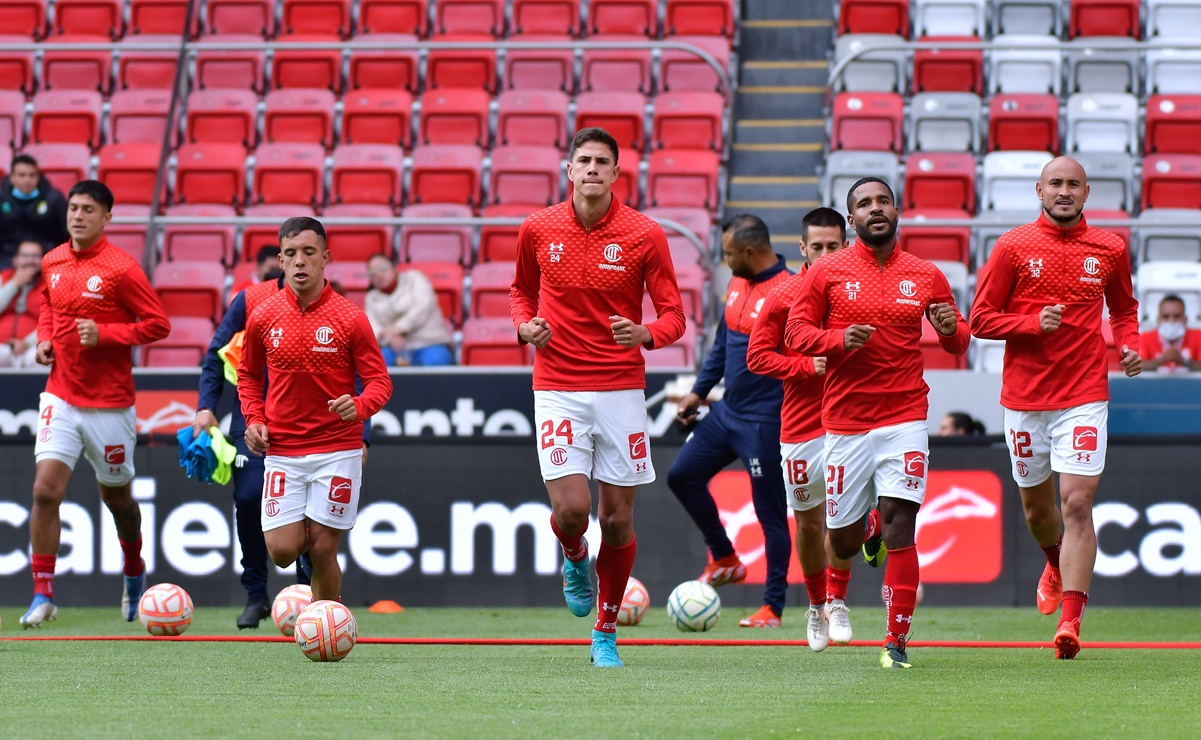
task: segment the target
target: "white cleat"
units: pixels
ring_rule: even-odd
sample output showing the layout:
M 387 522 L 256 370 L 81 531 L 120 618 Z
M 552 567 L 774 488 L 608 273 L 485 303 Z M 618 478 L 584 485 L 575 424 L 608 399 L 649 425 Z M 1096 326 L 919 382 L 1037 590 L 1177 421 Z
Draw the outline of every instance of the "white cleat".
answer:
M 830 644 L 830 625 L 821 607 L 811 605 L 806 613 L 808 646 L 815 652 L 821 652 Z
M 31 628 L 40 628 L 44 622 L 53 621 L 57 618 L 57 608 L 53 601 L 43 595 L 39 594 L 34 597 L 32 605 L 26 613 L 19 619 L 19 623 L 26 629 Z
M 836 645 L 847 645 L 852 639 L 853 634 L 849 616 L 849 610 L 843 600 L 835 600 L 828 603 L 826 607 L 826 616 L 829 622 L 829 641 Z

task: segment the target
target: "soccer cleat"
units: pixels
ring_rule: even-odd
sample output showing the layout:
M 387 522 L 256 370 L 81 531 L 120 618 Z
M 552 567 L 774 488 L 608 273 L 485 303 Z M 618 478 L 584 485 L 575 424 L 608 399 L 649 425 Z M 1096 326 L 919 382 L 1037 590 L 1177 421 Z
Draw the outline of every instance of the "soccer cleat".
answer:
M 829 623 L 829 641 L 836 645 L 847 645 L 851 640 L 853 635 L 849 615 L 849 610 L 844 601 L 839 599 L 829 602 L 826 606 L 826 616 Z
M 1052 567 L 1049 563 L 1045 566 L 1036 591 L 1036 604 L 1040 613 L 1044 615 L 1050 615 L 1055 613 L 1061 605 L 1063 589 L 1060 570 Z
M 880 663 L 882 668 L 903 668 L 907 669 L 913 667 L 908 662 L 904 638 L 898 642 L 888 641 L 882 649 L 880 657 Z
M 1070 622 L 1060 623 L 1054 639 L 1055 653 L 1055 658 L 1068 660 L 1073 659 L 1081 651 L 1081 643 L 1079 637 L 1080 623 L 1078 619 Z
M 136 576 L 124 576 L 124 584 L 121 601 L 121 614 L 123 619 L 128 622 L 132 622 L 138 619 L 138 607 L 140 599 L 145 590 L 145 567 L 143 562 L 143 572 Z
M 818 606 L 811 605 L 806 613 L 807 621 L 807 638 L 809 647 L 815 652 L 821 652 L 830 644 L 830 634 L 829 623 L 822 608 Z
M 602 632 L 594 629 L 592 633 L 592 641 L 590 659 L 593 665 L 600 668 L 619 668 L 625 666 L 618 655 L 616 644 L 616 633 Z
M 876 534 L 866 539 L 862 546 L 862 550 L 864 559 L 867 564 L 872 567 L 879 567 L 883 565 L 887 558 L 887 549 L 883 542 L 882 527 L 877 524 L 876 530 Z M 878 509 L 873 509 L 869 514 L 869 519 L 874 517 L 879 522 L 879 516 Z
M 40 628 L 44 622 L 56 620 L 58 609 L 51 599 L 43 594 L 35 594 L 30 609 L 18 620 L 24 629 L 33 628 Z
M 736 584 L 745 581 L 747 574 L 746 568 L 736 553 L 709 563 L 703 572 L 696 580 L 710 585 L 715 588 L 731 583 Z
M 251 599 L 248 603 L 241 615 L 237 618 L 236 623 L 239 630 L 243 629 L 252 628 L 257 629 L 260 621 L 271 616 L 271 602 L 264 598 L 262 599 Z
M 743 619 L 739 623 L 739 627 L 766 628 L 777 628 L 781 626 L 781 619 L 779 614 L 777 614 L 773 608 L 767 605 L 762 605 L 760 609 L 753 614 Z
M 578 561 L 572 561 L 564 557 L 563 566 L 563 592 L 565 601 L 572 614 L 578 617 L 587 617 L 591 612 L 594 600 L 594 594 L 590 571 L 590 564 L 585 544 L 585 556 Z

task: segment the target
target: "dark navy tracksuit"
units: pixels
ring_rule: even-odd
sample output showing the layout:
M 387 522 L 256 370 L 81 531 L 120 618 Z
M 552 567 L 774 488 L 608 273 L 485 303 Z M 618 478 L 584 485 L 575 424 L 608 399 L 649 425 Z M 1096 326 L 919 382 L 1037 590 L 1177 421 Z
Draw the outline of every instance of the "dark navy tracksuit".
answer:
M 704 399 L 724 376 L 725 390 L 723 401 L 712 404 L 709 411 L 690 434 L 668 473 L 668 485 L 699 527 L 715 561 L 736 552 L 719 518 L 717 507 L 707 487 L 710 480 L 734 460 L 740 459 L 750 474 L 754 509 L 764 532 L 767 573 L 764 603 L 782 615 L 792 546 L 787 521 L 786 496 L 780 463 L 780 437 L 783 390 L 781 381 L 752 373 L 745 364 L 750 332 L 766 294 L 790 275 L 782 257 L 776 265 L 748 279 L 735 277 L 730 281 L 723 320 L 718 325 L 715 342 L 691 391 Z

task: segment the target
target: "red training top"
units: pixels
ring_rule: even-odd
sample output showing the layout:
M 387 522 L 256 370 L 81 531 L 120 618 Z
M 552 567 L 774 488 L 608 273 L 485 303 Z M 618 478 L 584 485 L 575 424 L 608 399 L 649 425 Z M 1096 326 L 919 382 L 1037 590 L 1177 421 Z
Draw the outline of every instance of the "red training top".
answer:
M 126 408 L 135 404 L 131 346 L 150 344 L 166 337 L 172 328 L 160 300 L 137 261 L 102 237 L 98 242 L 87 249 L 75 251 L 69 242 L 52 250 L 42 260 L 42 308 L 37 327 L 37 341 L 52 341 L 53 359 L 45 391 L 74 406 L 93 408 Z M 76 318 L 92 319 L 98 326 L 98 346 L 92 347 L 81 346 Z
M 971 314 L 971 332 L 979 338 L 1006 340 L 1001 403 L 1007 409 L 1033 411 L 1057 410 L 1109 399 L 1106 346 L 1101 329 L 1102 303 L 1108 303 L 1113 336 L 1118 347 L 1125 345 L 1135 352 L 1140 345 L 1136 300 L 1132 290 L 1129 253 L 1120 236 L 1089 226 L 1083 218 L 1076 226 L 1064 230 L 1040 214 L 1038 220 L 1005 233 L 998 241 L 980 276 Z M 1051 334 L 1043 334 L 1038 315 L 1044 307 L 1063 304 L 1062 325 Z
M 533 390 L 605 391 L 645 388 L 645 363 L 639 347 L 624 347 L 614 342 L 610 316 L 617 315 L 640 322 L 644 291 L 650 294 L 659 320 L 647 324 L 652 339 L 648 349 L 662 348 L 678 340 L 685 332 L 685 318 L 666 236 L 657 223 L 614 198 L 607 214 L 592 229 L 585 229 L 579 221 L 569 200 L 528 216 L 520 228 L 515 278 L 510 291 L 511 315 L 515 328 L 535 317 L 545 318 L 553 334 L 548 346 L 536 352 L 533 373 Z
M 1185 361 L 1195 361 L 1201 358 L 1201 330 L 1191 329 L 1186 329 L 1185 335 L 1178 343 L 1170 343 L 1164 342 L 1157 328 L 1141 334 L 1139 354 L 1143 361 L 1153 360 L 1160 356 L 1168 346 L 1173 346 L 1177 348 Z M 1156 370 L 1161 373 L 1188 372 L 1189 368 L 1173 361 L 1161 364 Z
M 293 456 L 358 449 L 362 446 L 363 423 L 385 406 L 392 393 L 392 382 L 366 315 L 350 301 L 332 291 L 327 281 L 319 297 L 303 310 L 289 285 L 263 301 L 248 319 L 242 361 L 238 371 L 237 389 L 246 424 L 266 424 L 268 431 L 268 455 Z M 347 394 L 355 396 L 355 373 L 363 380 L 363 393 L 354 398 L 359 419 L 347 423 L 328 408 L 328 402 Z M 264 401 L 264 368 L 270 376 Z
M 896 247 L 881 266 L 872 250 L 857 239 L 853 246 L 823 257 L 808 270 L 798 298 L 789 312 L 785 335 L 787 346 L 803 354 L 828 357 L 822 420 L 826 430 L 836 434 L 860 434 L 874 429 L 928 418 L 928 387 L 923 378 L 924 366 L 920 342 L 927 309 L 933 304 L 948 303 L 954 308 L 958 322 L 951 336 L 938 335 L 941 346 L 949 353 L 963 355 L 971 341 L 966 323 L 957 310 L 947 279 L 936 266 Z M 863 347 L 848 354 L 845 350 L 845 329 L 854 324 L 875 326 L 875 331 Z

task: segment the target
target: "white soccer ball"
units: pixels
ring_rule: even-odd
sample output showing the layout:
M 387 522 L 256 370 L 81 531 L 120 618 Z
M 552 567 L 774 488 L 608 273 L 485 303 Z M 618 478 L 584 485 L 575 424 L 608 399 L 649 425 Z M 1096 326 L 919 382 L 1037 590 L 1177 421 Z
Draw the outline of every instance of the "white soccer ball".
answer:
M 341 603 L 330 600 L 321 600 L 312 603 L 302 611 L 295 621 L 294 630 L 294 638 L 302 653 L 314 662 L 338 662 L 351 652 L 357 640 L 357 624 L 350 610 Z
M 282 589 L 275 598 L 272 608 L 272 617 L 275 624 L 282 634 L 289 637 L 294 636 L 294 624 L 299 615 L 313 600 L 311 587 L 303 584 L 295 584 Z
M 640 623 L 648 610 L 650 601 L 648 592 L 643 583 L 631 576 L 628 580 L 623 600 L 616 620 L 618 625 L 627 626 L 632 626 Z
M 679 630 L 687 632 L 699 632 L 708 631 L 716 625 L 720 614 L 721 602 L 716 590 L 707 584 L 695 580 L 685 582 L 676 587 L 669 597 L 667 604 L 668 616 Z
M 193 615 L 193 603 L 186 591 L 177 585 L 166 583 L 162 583 L 151 587 L 144 592 L 138 604 L 139 620 L 152 636 L 175 636 L 183 634 L 190 625 Z

